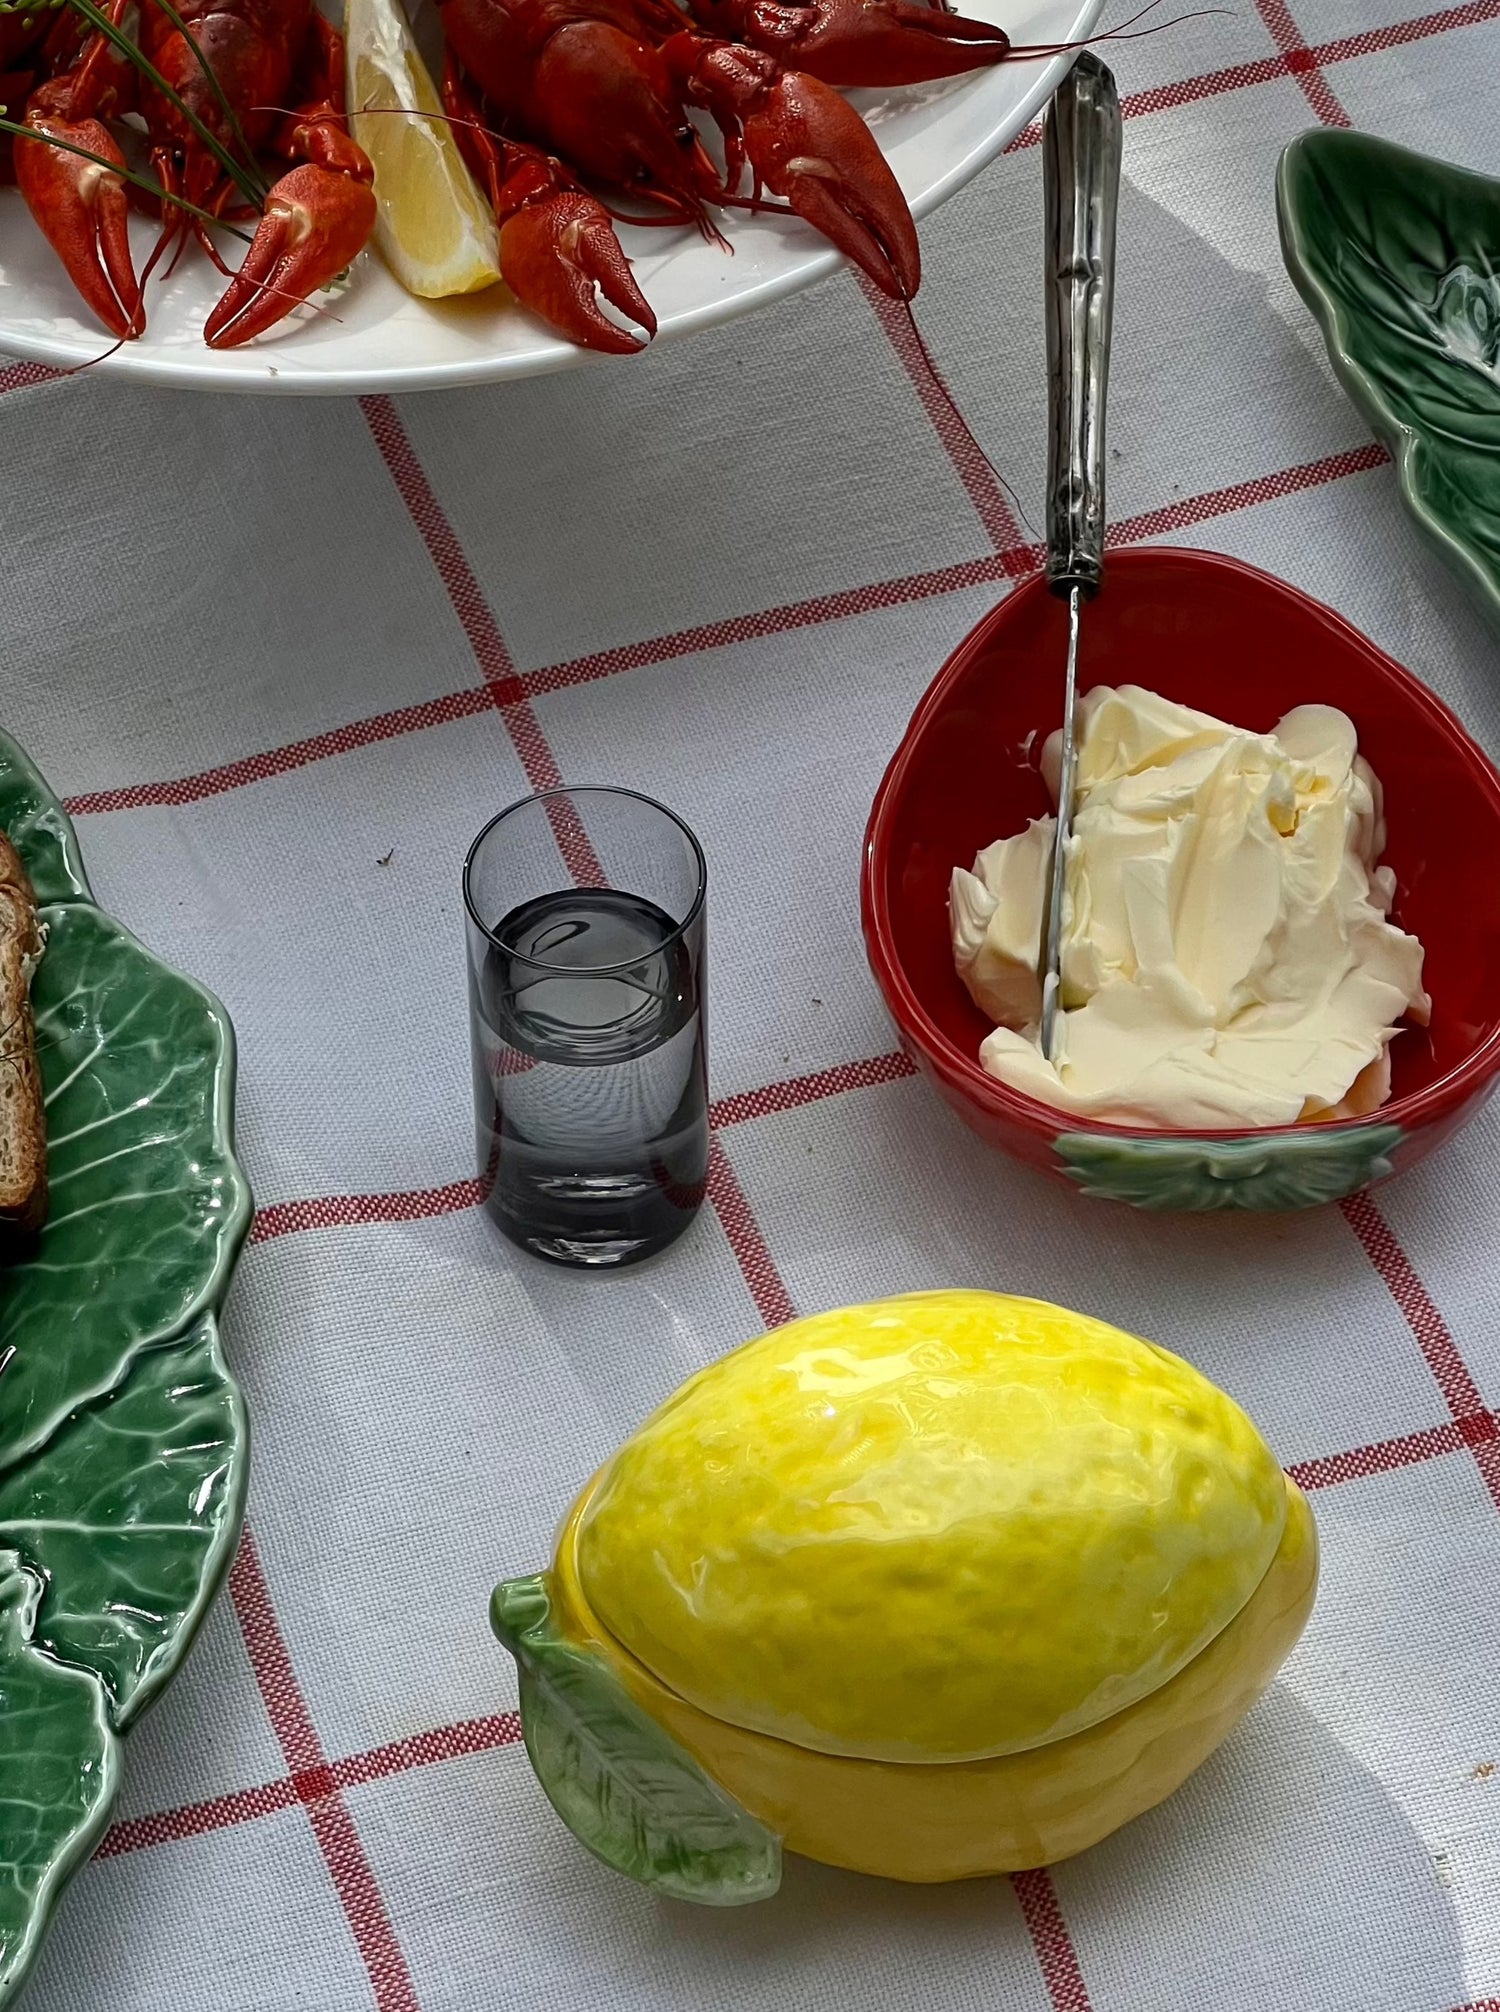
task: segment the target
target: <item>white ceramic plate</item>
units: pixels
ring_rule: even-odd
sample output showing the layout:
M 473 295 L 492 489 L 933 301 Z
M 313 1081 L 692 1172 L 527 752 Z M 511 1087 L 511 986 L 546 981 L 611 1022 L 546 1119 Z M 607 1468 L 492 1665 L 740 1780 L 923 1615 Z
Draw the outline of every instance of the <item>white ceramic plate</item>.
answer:
M 91 323 L 15 189 L 0 190 L 0 352 L 64 367 L 96 362 L 97 372 L 140 382 L 227 392 L 348 395 L 443 388 L 605 362 L 557 339 L 524 313 L 485 294 L 450 303 L 422 303 L 403 292 L 372 251 L 362 256 L 343 292 L 246 348 L 216 353 L 203 343 L 201 327 L 224 282 L 201 256 L 186 254 L 171 279 L 148 288 L 146 334 L 104 357 L 109 338 Z M 892 92 L 852 94 L 876 132 L 918 219 L 972 178 L 1040 110 L 1069 64 L 1064 57 L 1009 62 L 957 79 Z M 720 215 L 732 258 L 689 232 L 622 230 L 621 238 L 660 321 L 657 341 L 708 326 L 799 289 L 831 271 L 841 256 L 800 221 L 768 216 Z M 1088 35 L 1104 0 L 968 0 L 962 11 L 1001 22 L 1015 45 L 1055 45 Z M 139 266 L 154 239 L 148 219 L 133 221 Z

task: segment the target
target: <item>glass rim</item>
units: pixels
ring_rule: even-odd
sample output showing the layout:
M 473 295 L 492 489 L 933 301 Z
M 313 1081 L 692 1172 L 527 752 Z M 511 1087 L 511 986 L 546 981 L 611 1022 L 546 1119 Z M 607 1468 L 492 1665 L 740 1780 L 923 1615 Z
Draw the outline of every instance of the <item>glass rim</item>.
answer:
M 490 818 L 475 837 L 466 854 L 462 876 L 463 903 L 470 920 L 491 945 L 535 969 L 586 978 L 604 977 L 640 967 L 641 956 L 605 964 L 580 966 L 563 964 L 515 952 L 481 917 L 472 898 L 471 877 L 481 847 L 500 824 L 518 813 L 558 799 L 593 795 L 625 799 L 661 814 L 686 838 L 696 865 L 696 886 L 686 914 L 648 955 L 655 956 L 674 947 L 702 914 L 707 896 L 707 864 L 702 845 L 687 822 L 667 806 L 642 792 L 620 786 L 595 784 L 574 786 L 562 785 L 518 799 Z

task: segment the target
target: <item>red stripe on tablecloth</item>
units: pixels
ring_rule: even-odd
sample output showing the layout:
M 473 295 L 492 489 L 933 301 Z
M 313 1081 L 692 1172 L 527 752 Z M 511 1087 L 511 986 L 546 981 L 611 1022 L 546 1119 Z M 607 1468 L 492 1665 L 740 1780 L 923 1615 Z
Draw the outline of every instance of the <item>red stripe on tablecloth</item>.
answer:
M 182 805 L 285 773 L 344 752 L 493 710 L 494 695 L 488 686 L 456 692 L 437 699 L 388 712 L 184 778 L 77 795 L 68 801 L 72 815 L 98 813 L 156 805 Z
M 252 1244 L 306 1231 L 420 1220 L 478 1207 L 483 1198 L 483 1184 L 475 1178 L 423 1189 L 319 1197 L 268 1204 L 256 1213 L 250 1236 Z M 717 1130 L 859 1088 L 870 1087 L 914 1074 L 914 1066 L 904 1054 L 892 1053 L 841 1065 L 725 1097 L 710 1106 L 710 1123 Z
M 233 1826 L 411 1770 L 500 1748 L 522 1739 L 520 1714 L 508 1712 L 439 1728 L 259 1786 L 112 1825 L 96 1855 L 100 1858 L 123 1854 Z
M 380 454 L 426 546 L 486 682 L 494 688 L 495 702 L 503 706 L 524 698 L 514 664 L 487 601 L 452 526 L 437 499 L 391 399 L 383 395 L 361 396 L 359 403 Z
M 1111 547 L 1141 542 L 1268 501 L 1283 499 L 1302 491 L 1374 469 L 1390 461 L 1387 452 L 1379 443 L 1371 442 L 1360 447 L 1216 490 L 1205 492 L 1117 522 L 1110 529 L 1107 542 Z
M 745 615 L 707 623 L 666 635 L 585 655 L 524 674 L 527 690 L 538 695 L 674 660 L 681 657 L 843 620 L 1026 574 L 1037 566 L 1034 552 L 1016 549 L 880 583 L 873 583 Z
M 350 1814 L 340 1798 L 287 1650 L 252 1534 L 247 1527 L 228 1579 L 229 1589 L 252 1668 L 273 1731 L 287 1763 L 298 1800 L 306 1804 L 308 1816 L 372 1986 L 378 2012 L 419 2012 L 415 1990 L 374 1874 Z
M 66 374 L 48 366 L 33 362 L 17 362 L 0 369 L 0 395 L 15 390 L 52 380 Z
M 866 585 L 589 654 L 523 674 L 519 683 L 532 697 L 694 654 L 851 618 L 1022 575 L 1035 569 L 1035 553 L 1024 551 L 1001 556 L 991 555 L 904 578 Z M 493 708 L 493 690 L 484 685 L 396 711 L 189 776 L 78 794 L 65 801 L 71 815 L 100 814 L 155 805 L 180 805 L 270 777 L 341 752 Z
M 734 1170 L 716 1133 L 711 1141 L 707 1191 L 756 1306 L 768 1329 L 795 1319 L 796 1310 Z
M 1092 2012 L 1090 1998 L 1050 1874 L 1044 1869 L 1011 1874 L 1011 1881 L 1031 1937 L 1054 2012 Z
M 1036 570 L 1042 556 L 1039 546 L 1023 546 L 895 580 L 875 583 L 582 656 L 520 675 L 516 684 L 528 698 L 692 654 L 815 626 L 1023 576 Z M 191 776 L 94 792 L 66 799 L 70 814 L 104 813 L 156 804 L 182 804 L 343 751 L 342 735 L 350 734 L 353 747 L 436 724 L 463 711 L 482 711 L 493 699 L 493 687 L 455 694 Z M 1135 543 L 1379 467 L 1390 458 L 1378 444 L 1370 444 L 1189 498 L 1120 521 L 1110 529 L 1110 546 Z M 508 723 L 513 707 L 500 708 Z
M 519 1713 L 507 1712 L 431 1730 L 331 1764 L 331 1774 L 339 1789 L 355 1787 L 415 1769 L 494 1750 L 517 1742 L 523 1737 Z
M 1424 1356 L 1455 1419 L 1485 1411 L 1482 1396 L 1444 1320 L 1371 1195 L 1361 1194 L 1346 1199 L 1340 1206 L 1345 1217 L 1410 1325 Z
M 1307 49 L 1316 70 L 1500 18 L 1500 0 L 1469 0 L 1464 4 L 1315 45 Z M 1121 102 L 1122 115 L 1127 119 L 1157 113 L 1216 95 L 1294 75 L 1293 59 L 1279 55 L 1245 62 L 1126 95 Z M 1041 124 L 1037 120 L 1008 144 L 1007 152 L 1024 150 L 1040 144 Z
M 293 1233 L 366 1224 L 412 1221 L 462 1211 L 479 1205 L 482 1198 L 481 1183 L 476 1177 L 428 1189 L 323 1197 L 270 1204 L 256 1212 L 249 1242 L 258 1243 Z
M 560 772 L 491 610 L 456 533 L 437 498 L 390 397 L 366 395 L 359 402 L 380 453 L 433 562 L 534 792 L 560 789 Z M 598 886 L 605 882 L 602 868 L 571 801 L 548 805 L 549 818 L 565 861 L 577 885 Z
M 1306 41 L 1285 0 L 1256 0 L 1258 11 L 1286 62 L 1288 70 L 1302 89 L 1316 115 L 1324 125 L 1347 128 L 1353 124 L 1322 72 L 1315 53 Z
M 1313 53 L 1320 66 L 1352 60 L 1369 54 L 1383 52 L 1459 28 L 1486 23 L 1500 18 L 1500 0 L 1466 0 L 1466 4 L 1431 12 L 1315 46 Z
M 1340 1203 L 1341 1210 L 1407 1322 L 1496 1505 L 1500 1509 L 1500 1427 L 1487 1407 L 1446 1322 L 1370 1194 L 1359 1194 Z
M 1021 543 L 1021 531 L 999 479 L 960 414 L 947 387 L 918 334 L 910 307 L 884 294 L 864 272 L 857 273 L 858 282 L 912 384 L 928 418 L 974 508 L 997 551 L 1009 551 Z
M 1332 1455 L 1293 1464 L 1286 1471 L 1301 1488 L 1313 1490 L 1370 1477 L 1465 1449 L 1469 1442 L 1457 1421 Z
M 96 1854 L 100 1858 L 123 1854 L 249 1822 L 297 1805 L 300 1799 L 290 1776 L 277 1781 L 140 1818 L 120 1820 L 110 1827 Z
M 842 1065 L 729 1096 L 715 1102 L 711 1108 L 711 1120 L 716 1127 L 731 1126 L 816 1102 L 824 1098 L 909 1077 L 916 1073 L 915 1065 L 905 1053 L 896 1052 Z
M 1239 63 L 1222 69 L 1125 95 L 1121 101 L 1122 116 L 1126 119 L 1148 115 L 1213 96 L 1289 76 L 1289 69 L 1286 57 L 1277 55 Z M 1036 144 L 1040 138 L 1039 127 L 1033 141 L 1030 128 L 1022 138 L 1028 144 Z

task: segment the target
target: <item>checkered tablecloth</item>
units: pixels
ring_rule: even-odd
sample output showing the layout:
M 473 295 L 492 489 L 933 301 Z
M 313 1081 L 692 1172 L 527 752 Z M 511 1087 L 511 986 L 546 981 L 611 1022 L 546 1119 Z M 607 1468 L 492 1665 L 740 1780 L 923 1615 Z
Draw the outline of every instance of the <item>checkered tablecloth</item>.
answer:
M 290 403 L 151 393 L 17 365 L 1 373 L 3 720 L 70 800 L 102 902 L 223 997 L 241 1036 L 241 1143 L 261 1205 L 226 1330 L 256 1421 L 250 1533 L 189 1669 L 131 1741 L 119 1822 L 66 1901 L 26 2003 L 39 2012 L 1019 2012 L 1474 2012 L 1500 2008 L 1500 1276 L 1494 1168 L 1500 1109 L 1378 1198 L 1291 1219 L 1151 1219 L 1074 1198 L 980 1148 L 901 1062 L 860 951 L 856 870 L 870 795 L 919 693 L 959 638 L 1033 561 L 1001 490 L 928 394 L 897 318 L 844 275 L 772 310 L 616 367 L 406 401 Z M 1170 1804 L 1053 1873 L 930 1891 L 887 1887 L 793 1861 L 776 1902 L 729 1916 L 660 1903 L 593 1864 L 550 1815 L 518 1743 L 513 1672 L 485 1626 L 492 1581 L 541 1564 L 573 1487 L 687 1371 L 792 1312 L 941 1283 L 1006 1288 L 1084 1307 L 1185 1353 L 1244 1402 L 1314 1499 L 1327 1561 L 1314 1623 L 1268 1700 Z M 1473 0 L 1414 18 L 1395 0 L 1233 0 L 1224 12 L 1112 50 L 1128 112 L 1109 465 L 1115 538 L 1211 544 L 1271 569 L 1332 604 L 1427 680 L 1500 750 L 1496 646 L 1409 532 L 1385 458 L 1337 391 L 1277 253 L 1271 182 L 1279 149 L 1310 123 L 1353 124 L 1499 172 L 1500 0 Z M 711 866 L 713 1205 L 665 1261 L 620 1278 L 572 1277 L 515 1258 L 474 1206 L 459 881 L 465 843 L 497 807 L 556 780 L 627 782 L 674 805 L 702 835 Z M 926 225 L 922 327 L 987 450 L 1037 512 L 1042 448 L 1040 157 L 1031 133 Z

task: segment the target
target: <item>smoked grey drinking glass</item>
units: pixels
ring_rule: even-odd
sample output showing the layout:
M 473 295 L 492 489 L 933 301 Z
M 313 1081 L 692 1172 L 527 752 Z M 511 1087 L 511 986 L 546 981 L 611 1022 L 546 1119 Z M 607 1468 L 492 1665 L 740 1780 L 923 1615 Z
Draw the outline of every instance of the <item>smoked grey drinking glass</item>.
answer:
M 705 1195 L 709 1152 L 704 1011 L 706 867 L 692 830 L 662 805 L 626 789 L 553 790 L 511 805 L 487 825 L 470 848 L 463 876 L 478 1164 L 487 1210 L 502 1232 L 522 1248 L 560 1265 L 599 1268 L 636 1263 L 669 1246 L 690 1225 Z

